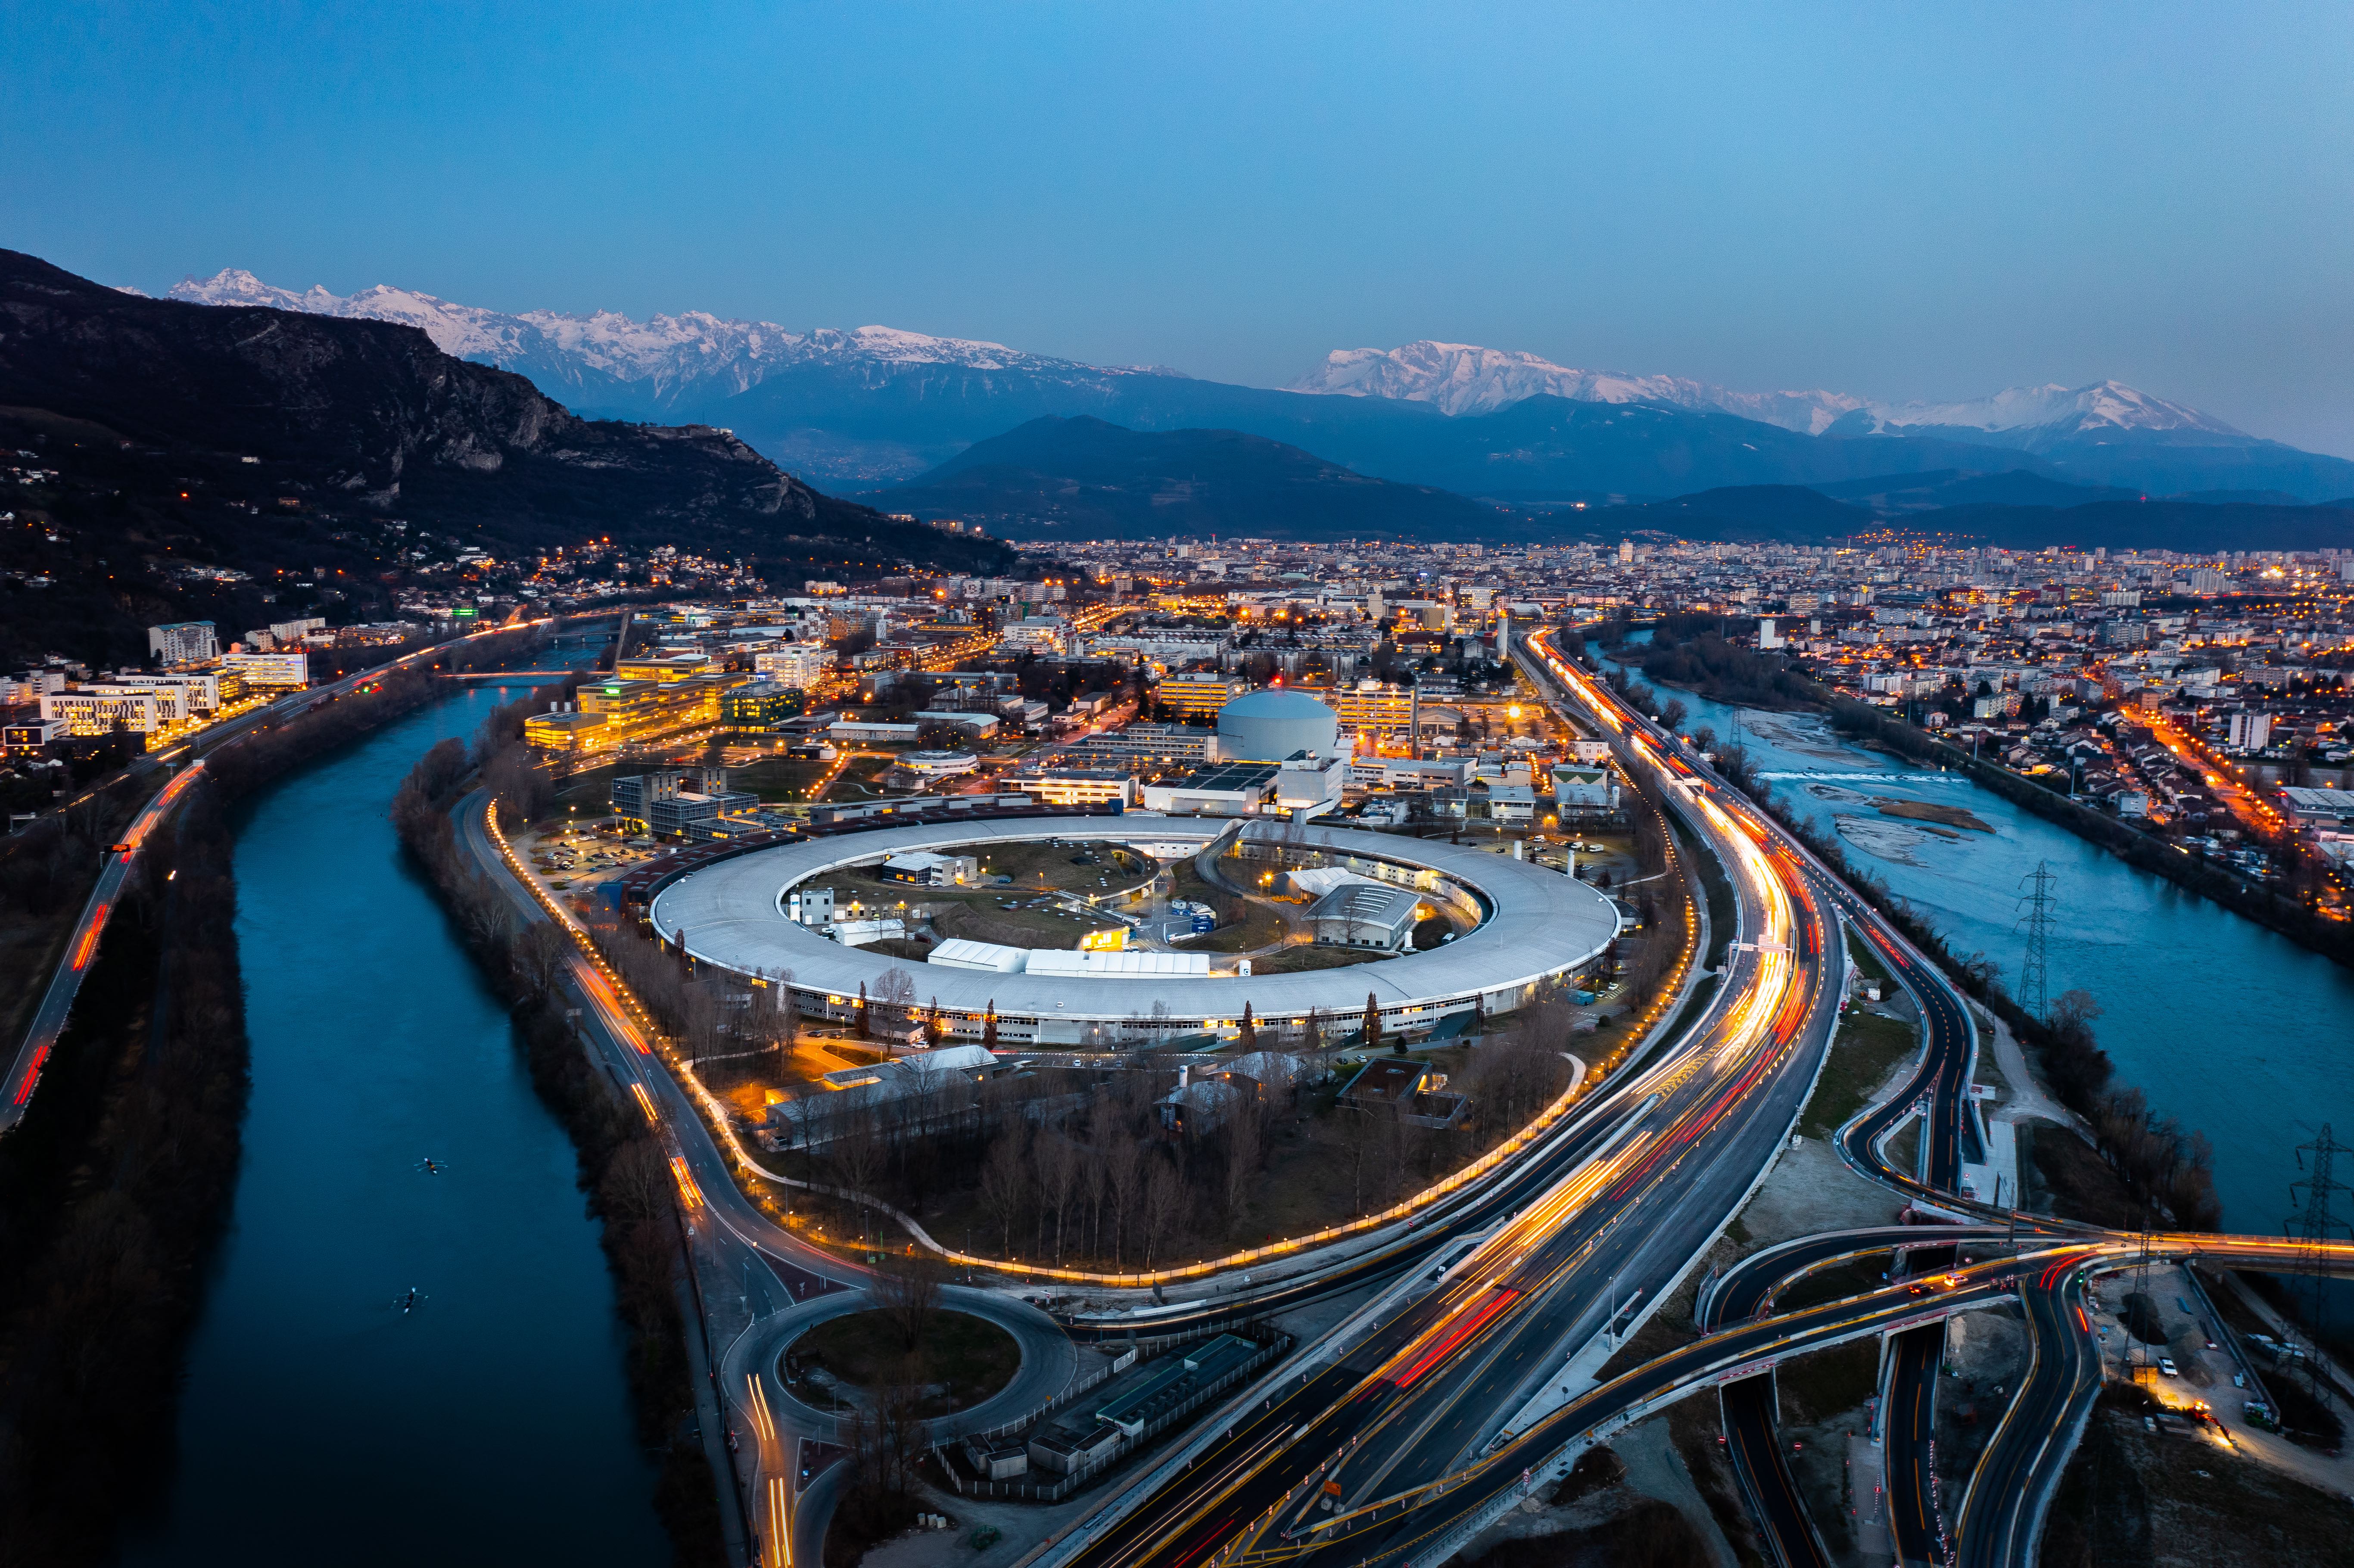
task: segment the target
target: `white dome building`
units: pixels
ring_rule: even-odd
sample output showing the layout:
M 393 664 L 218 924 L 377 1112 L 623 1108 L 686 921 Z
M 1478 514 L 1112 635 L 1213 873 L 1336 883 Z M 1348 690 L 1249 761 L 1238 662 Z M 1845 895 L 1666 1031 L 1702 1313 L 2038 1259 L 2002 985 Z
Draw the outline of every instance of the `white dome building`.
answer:
M 1269 688 L 1229 701 L 1217 716 L 1218 754 L 1222 760 L 1280 761 L 1303 751 L 1329 758 L 1340 751 L 1338 716 L 1331 707 L 1299 692 Z

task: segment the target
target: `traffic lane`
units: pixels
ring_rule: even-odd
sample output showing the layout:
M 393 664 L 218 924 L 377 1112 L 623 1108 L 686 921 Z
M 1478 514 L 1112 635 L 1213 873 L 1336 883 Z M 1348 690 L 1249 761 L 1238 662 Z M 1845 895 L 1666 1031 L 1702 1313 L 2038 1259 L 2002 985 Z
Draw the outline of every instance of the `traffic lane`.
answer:
M 1110 1568 L 1128 1563 L 1181 1563 L 1205 1524 L 1255 1517 L 1288 1486 L 1269 1484 L 1263 1464 L 1274 1445 L 1297 1428 L 1307 1427 L 1299 1446 L 1333 1447 L 1344 1442 L 1367 1418 L 1357 1371 L 1337 1364 L 1256 1409 L 1242 1413 L 1217 1439 L 1074 1559 L 1073 1568 Z
M 1940 1243 L 2000 1242 L 2014 1234 L 2004 1227 L 1976 1225 L 1951 1229 L 1892 1224 L 1800 1238 L 1750 1255 L 1737 1263 L 1723 1278 L 1709 1301 L 1704 1332 L 1769 1311 L 1774 1299 L 1808 1275 L 1833 1265 L 1878 1253 L 1924 1245 L 1925 1234 Z M 2032 1241 L 2045 1233 L 2031 1224 L 2019 1228 L 2017 1234 Z
M 1881 959 L 1913 996 L 1921 1013 L 1925 1049 L 1920 1064 L 1904 1090 L 1851 1128 L 1846 1143 L 1853 1162 L 1883 1170 L 1871 1145 L 1925 1097 L 1931 1102 L 1926 1121 L 1929 1186 L 1948 1191 L 1957 1186 L 1962 1150 L 1963 1107 L 1973 1070 L 1972 1027 L 1962 1006 L 1943 976 L 1911 948 L 1880 914 L 1841 885 L 1817 878 L 1818 885 L 1863 930 Z M 1888 1172 L 1899 1184 L 1916 1191 L 1921 1184 L 1911 1174 Z
M 1799 1495 L 1778 1437 L 1774 1380 L 1768 1373 L 1719 1384 L 1720 1412 L 1728 1454 L 1760 1523 L 1766 1540 L 1782 1568 L 1830 1568 L 1830 1560 Z
M 1942 1523 L 1935 1510 L 1933 1472 L 1936 1378 L 1942 1368 L 1946 1329 L 1942 1322 L 1908 1330 L 1893 1338 L 1884 1448 L 1890 1519 L 1899 1563 L 1908 1568 L 1944 1561 Z
M 1521 1407 L 1552 1372 L 1553 1347 L 1640 1289 L 1656 1299 L 1739 1201 L 1778 1143 L 1805 1091 L 1809 1073 L 1787 1072 L 1769 1082 L 1767 1091 L 1736 1099 L 1710 1124 L 1717 1149 L 1695 1165 L 1690 1159 L 1694 1140 L 1621 1206 L 1592 1204 L 1534 1248 L 1516 1274 L 1551 1276 L 1532 1287 L 1526 1306 L 1516 1304 L 1502 1343 L 1479 1365 L 1432 1380 L 1420 1399 L 1456 1406 L 1456 1413 L 1411 1428 L 1412 1443 L 1388 1467 L 1392 1492 L 1447 1474 L 1476 1445 Z M 1679 1090 L 1704 1106 L 1721 1084 L 1697 1077 Z M 1828 1015 L 1817 1021 L 1813 1049 L 1821 1050 L 1828 1038 Z M 1805 1065 L 1808 1051 L 1786 1052 L 1790 1061 Z
M 2103 1383 L 2098 1349 L 2083 1306 L 2086 1268 L 2069 1268 L 2058 1277 L 2042 1278 L 2025 1296 L 2031 1354 L 2030 1371 L 1974 1471 L 1961 1510 L 1960 1555 L 1963 1563 L 2025 1566 L 2033 1561 L 2046 1509 Z
M 1723 1330 L 1669 1352 L 1585 1393 L 1532 1424 L 1511 1442 L 1453 1479 L 1441 1499 L 1404 1535 L 1397 1502 L 1387 1502 L 1363 1519 L 1334 1520 L 1335 1537 L 1322 1549 L 1336 1563 L 1394 1561 L 1417 1543 L 1432 1541 L 1517 1479 L 1522 1467 L 1550 1456 L 1570 1442 L 1633 1414 L 1648 1414 L 1662 1396 L 1764 1370 L 1776 1360 L 1809 1352 L 1851 1338 L 1911 1327 L 1925 1314 L 1942 1315 L 1985 1307 L 2017 1294 L 2013 1279 L 2049 1265 L 2057 1255 L 2037 1255 L 1976 1265 L 1961 1272 L 1961 1284 L 1936 1290 L 1927 1301 L 1906 1287 L 1893 1287 Z
M 203 772 L 200 761 L 183 768 L 135 813 L 121 847 L 107 853 L 69 943 L 0 1084 L 0 1133 L 21 1121 L 68 1020 L 137 855 L 157 823 L 180 802 Z
M 1662 1171 L 1656 1184 L 1635 1198 L 1631 1208 L 1595 1213 L 1587 1221 L 1598 1234 L 1561 1238 L 1565 1248 L 1595 1247 L 1525 1318 L 1511 1355 L 1496 1357 L 1465 1394 L 1466 1421 L 1437 1427 L 1423 1451 L 1401 1472 L 1424 1480 L 1451 1468 L 1467 1443 L 1485 1438 L 1532 1396 L 1556 1362 L 1552 1351 L 1561 1343 L 1581 1344 L 1610 1316 L 1637 1299 L 1658 1300 L 1745 1195 L 1758 1170 L 1773 1156 L 1805 1090 L 1808 1073 L 1794 1069 L 1733 1107 L 1735 1122 L 1714 1128 L 1717 1149 L 1695 1166 L 1687 1158 Z M 1809 1065 L 1804 1053 L 1792 1058 L 1799 1070 Z

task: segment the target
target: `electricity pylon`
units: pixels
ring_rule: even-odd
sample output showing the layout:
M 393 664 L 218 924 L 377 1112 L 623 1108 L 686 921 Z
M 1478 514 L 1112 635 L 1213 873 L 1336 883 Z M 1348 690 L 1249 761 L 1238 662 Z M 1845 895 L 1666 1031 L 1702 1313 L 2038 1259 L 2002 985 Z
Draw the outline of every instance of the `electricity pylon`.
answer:
M 2034 870 L 2022 879 L 2022 886 L 2032 885 L 2017 901 L 2024 908 L 2018 923 L 2025 926 L 2026 946 L 2020 974 L 2019 1002 L 2031 1015 L 2041 1021 L 2048 1013 L 2048 949 L 2056 900 L 2051 889 L 2056 879 L 2047 862 L 2040 860 Z
M 2306 1360 L 2308 1382 L 2315 1384 L 2317 1397 L 2320 1373 L 2317 1366 L 2327 1304 L 2327 1261 L 2325 1249 L 2336 1232 L 2354 1237 L 2354 1226 L 2337 1217 L 2335 1194 L 2354 1190 L 2333 1176 L 2337 1155 L 2354 1151 L 2334 1142 L 2330 1124 L 2324 1124 L 2313 1142 L 2296 1147 L 2298 1168 L 2308 1172 L 2304 1180 L 2290 1184 L 2292 1202 L 2300 1205 L 2284 1224 L 2286 1235 L 2304 1242 L 2301 1259 L 2312 1281 L 2312 1313 L 2308 1327 L 2312 1351 Z M 2309 1168 L 2305 1161 L 2307 1155 L 2313 1158 Z

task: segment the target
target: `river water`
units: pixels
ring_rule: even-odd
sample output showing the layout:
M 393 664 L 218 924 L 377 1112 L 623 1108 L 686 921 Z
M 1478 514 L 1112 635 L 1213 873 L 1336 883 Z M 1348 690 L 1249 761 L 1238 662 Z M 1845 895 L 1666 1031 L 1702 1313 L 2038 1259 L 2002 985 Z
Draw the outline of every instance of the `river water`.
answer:
M 2211 1139 L 2226 1227 L 2277 1234 L 2292 1207 L 2287 1185 L 2299 1175 L 2293 1150 L 2327 1122 L 2340 1139 L 2354 1139 L 2354 972 L 2118 860 L 1954 773 L 1920 768 L 1840 741 L 1821 716 L 1742 711 L 1740 737 L 1775 789 L 1819 826 L 1836 831 L 1851 864 L 1872 871 L 1935 923 L 1957 954 L 1984 953 L 2016 994 L 2024 948 L 2024 881 L 2041 861 L 2054 874 L 2055 922 L 2048 957 L 2049 994 L 2082 988 L 2104 1009 L 2094 1028 L 2122 1082 L 2144 1088 L 2155 1107 Z M 1874 799 L 1961 806 L 1995 831 L 1946 837 L 1875 811 Z M 1734 735 L 1734 709 L 1665 687 L 1691 711 L 1684 727 L 1711 726 L 1722 746 Z
M 246 811 L 236 848 L 239 938 L 251 1036 L 253 1091 L 231 1230 L 191 1351 L 176 1430 L 176 1470 L 162 1516 L 132 1535 L 123 1556 L 132 1564 L 320 1563 L 398 1565 L 553 1562 L 643 1564 L 668 1560 L 668 1542 L 652 1511 L 653 1471 L 635 1443 L 612 1286 L 583 1202 L 568 1137 L 536 1099 L 508 1022 L 428 889 L 405 863 L 386 816 L 390 796 L 417 758 L 443 736 L 469 736 L 491 706 L 522 694 L 473 688 L 418 712 L 260 796 Z M 424 1301 L 406 1316 L 393 1303 L 413 1286 Z

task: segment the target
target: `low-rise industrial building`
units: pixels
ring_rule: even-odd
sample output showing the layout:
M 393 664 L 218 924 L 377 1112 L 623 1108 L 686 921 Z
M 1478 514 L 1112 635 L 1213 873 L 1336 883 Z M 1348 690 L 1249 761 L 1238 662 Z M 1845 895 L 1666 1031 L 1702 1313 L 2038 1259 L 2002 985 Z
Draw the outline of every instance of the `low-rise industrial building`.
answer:
M 1328 891 L 1312 905 L 1307 916 L 1317 943 L 1394 952 L 1405 951 L 1411 943 L 1414 927 L 1427 912 L 1419 894 L 1410 889 L 1389 886 L 1369 880 L 1353 880 Z
M 689 835 L 695 829 L 716 825 L 724 815 L 754 810 L 759 805 L 758 795 L 727 789 L 725 769 L 706 768 L 695 773 L 669 772 L 615 778 L 610 784 L 610 805 L 630 832 L 673 837 Z
M 1127 808 L 1136 804 L 1140 792 L 1137 780 L 1127 773 L 1110 769 L 1042 768 L 1014 773 L 1004 780 L 1010 788 L 1034 796 L 1041 801 L 1058 806 L 1086 806 L 1117 802 Z
M 922 886 L 968 885 L 978 881 L 978 861 L 971 855 L 943 854 L 927 851 L 907 851 L 886 858 L 879 869 L 879 874 L 886 880 Z

